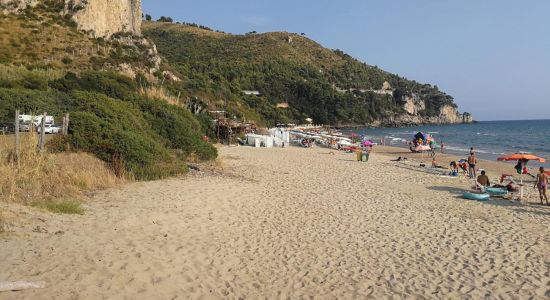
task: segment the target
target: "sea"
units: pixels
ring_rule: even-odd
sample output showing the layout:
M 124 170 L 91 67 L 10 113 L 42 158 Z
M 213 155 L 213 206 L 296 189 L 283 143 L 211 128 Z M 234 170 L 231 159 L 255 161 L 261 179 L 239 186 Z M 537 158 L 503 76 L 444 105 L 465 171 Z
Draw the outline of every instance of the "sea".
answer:
M 379 143 L 381 138 L 385 137 L 386 146 L 408 147 L 407 142 L 413 139 L 413 135 L 418 132 L 431 133 L 439 145 L 443 141 L 447 153 L 461 155 L 467 157 L 470 147 L 474 147 L 477 156 L 482 159 L 495 160 L 501 155 L 523 152 L 537 155 L 550 161 L 550 120 L 527 120 L 525 121 L 484 121 L 470 124 L 448 125 L 431 125 L 401 128 L 363 128 L 352 131 L 358 134 L 365 136 Z M 544 167 L 550 167 L 550 163 L 546 163 Z M 530 163 L 538 165 L 541 163 Z

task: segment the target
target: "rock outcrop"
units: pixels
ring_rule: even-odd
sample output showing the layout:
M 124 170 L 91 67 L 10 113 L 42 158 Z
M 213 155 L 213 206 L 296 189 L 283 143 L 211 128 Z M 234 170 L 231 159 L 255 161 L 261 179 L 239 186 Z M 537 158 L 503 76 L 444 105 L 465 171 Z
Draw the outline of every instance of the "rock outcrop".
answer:
M 403 108 L 406 113 L 391 116 L 385 119 L 374 122 L 368 125 L 374 127 L 396 127 L 413 126 L 427 124 L 455 124 L 470 123 L 474 122 L 472 115 L 469 113 L 460 113 L 454 105 L 444 105 L 440 108 L 437 116 L 427 117 L 423 112 L 426 108 L 426 103 L 415 94 L 411 96 L 403 96 Z
M 463 122 L 462 114 L 459 113 L 457 109 L 453 106 L 449 105 L 443 105 L 440 109 L 439 114 L 438 116 L 432 117 L 429 119 L 429 123 L 440 124 L 459 124 Z
M 141 27 L 142 17 L 141 0 L 72 0 L 67 2 L 68 12 L 73 15 L 73 19 L 78 25 L 80 29 L 91 32 L 95 37 L 108 37 L 116 33 L 122 32 L 131 33 L 137 35 L 141 35 Z
M 404 106 L 404 110 L 409 114 L 412 115 L 416 115 L 420 112 L 424 110 L 425 110 L 426 106 L 424 101 L 420 99 L 415 95 L 411 96 L 413 97 L 405 96 L 404 98 L 405 102 Z
M 142 11 L 141 4 L 141 0 L 58 0 L 64 2 L 65 8 L 61 13 L 64 14 L 70 14 L 80 29 L 88 32 L 95 37 L 109 37 L 116 33 L 123 32 L 137 35 L 141 34 Z M 29 6 L 36 6 L 41 0 L 0 0 L 0 6 L 3 11 L 16 12 Z

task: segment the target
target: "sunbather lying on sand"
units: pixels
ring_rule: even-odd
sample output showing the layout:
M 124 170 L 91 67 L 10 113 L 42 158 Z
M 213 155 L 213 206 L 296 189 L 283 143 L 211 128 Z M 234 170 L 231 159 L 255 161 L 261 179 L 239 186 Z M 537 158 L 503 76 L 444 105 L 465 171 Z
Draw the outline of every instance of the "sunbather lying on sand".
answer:
M 436 160 L 435 157 L 433 157 L 432 162 L 432 167 L 435 168 L 445 169 L 445 167 L 438 165 Z
M 398 161 L 396 162 L 407 160 L 407 158 L 405 157 L 400 157 L 402 156 L 399 157 L 396 159 L 390 161 Z

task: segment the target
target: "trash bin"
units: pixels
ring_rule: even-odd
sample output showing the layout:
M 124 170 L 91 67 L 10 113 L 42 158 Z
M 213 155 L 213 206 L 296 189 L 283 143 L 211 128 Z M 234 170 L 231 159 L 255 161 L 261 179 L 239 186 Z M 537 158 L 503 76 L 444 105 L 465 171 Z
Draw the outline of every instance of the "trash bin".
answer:
M 357 149 L 356 152 L 356 159 L 357 161 L 361 161 L 362 159 L 362 155 L 363 151 L 361 149 Z
M 369 153 L 367 152 L 363 152 L 362 154 L 361 161 L 363 162 L 367 162 L 369 158 Z

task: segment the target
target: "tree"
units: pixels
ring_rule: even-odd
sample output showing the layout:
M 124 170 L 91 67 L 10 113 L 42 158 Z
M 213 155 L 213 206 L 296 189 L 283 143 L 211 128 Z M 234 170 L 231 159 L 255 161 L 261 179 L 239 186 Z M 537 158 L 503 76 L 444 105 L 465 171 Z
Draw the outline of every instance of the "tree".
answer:
M 146 14 L 145 17 L 146 21 L 151 21 L 152 20 L 152 16 L 148 14 Z
M 158 20 L 160 22 L 165 22 L 172 23 L 173 21 L 174 20 L 170 17 L 161 16 Z

